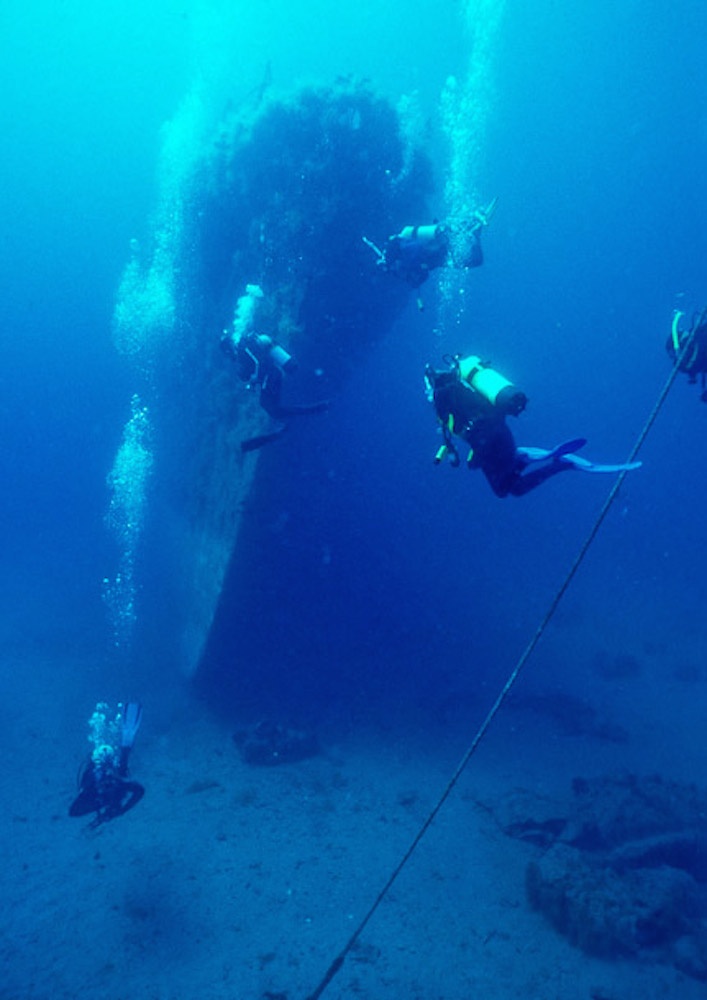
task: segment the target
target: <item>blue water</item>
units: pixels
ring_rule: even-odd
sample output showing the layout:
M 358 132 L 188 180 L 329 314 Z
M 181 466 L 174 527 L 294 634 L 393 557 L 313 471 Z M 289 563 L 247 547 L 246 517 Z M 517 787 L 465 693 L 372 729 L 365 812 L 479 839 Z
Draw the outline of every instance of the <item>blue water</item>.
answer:
M 314 418 L 293 429 L 315 473 L 287 471 L 285 496 L 278 488 L 278 463 L 288 461 L 285 443 L 274 444 L 263 459 L 264 482 L 273 486 L 260 519 L 246 518 L 254 560 L 249 610 L 264 617 L 267 637 L 229 635 L 224 656 L 247 650 L 253 667 L 227 682 L 226 716 L 252 718 L 261 710 L 315 723 L 351 712 L 347 732 L 359 722 L 397 728 L 401 740 L 453 731 L 460 750 L 535 630 L 604 502 L 610 477 L 562 476 L 522 499 L 496 500 L 480 474 L 431 465 L 439 441 L 422 386 L 424 363 L 461 350 L 488 357 L 529 395 L 529 409 L 512 424 L 519 443 L 546 446 L 585 435 L 587 457 L 619 462 L 628 455 L 670 370 L 664 346 L 675 308 L 690 314 L 707 303 L 705 8 L 699 0 L 560 4 L 551 1 L 450 4 L 263 0 L 261 4 L 124 3 L 110 12 L 82 0 L 28 5 L 11 0 L 0 11 L 5 53 L 0 70 L 0 294 L 1 446 L 6 465 L 1 503 L 3 701 L 23 705 L 27 720 L 9 710 L 4 742 L 19 758 L 25 726 L 54 734 L 69 773 L 95 701 L 135 695 L 168 731 L 169 712 L 155 703 L 185 682 L 151 649 L 118 655 L 103 581 L 114 576 L 122 558 L 105 516 L 112 498 L 107 480 L 131 413 L 136 371 L 112 342 L 112 317 L 132 240 L 148 240 L 160 192 L 165 129 L 190 93 L 200 93 L 207 125 L 258 88 L 267 70 L 279 90 L 350 73 L 365 76 L 392 101 L 414 92 L 437 178 L 435 215 L 498 196 L 498 208 L 484 236 L 485 264 L 471 274 L 424 286 L 425 312 L 411 304 L 396 327 L 334 392 L 325 429 Z M 630 475 L 523 680 L 525 694 L 566 695 L 607 712 L 634 740 L 601 750 L 612 770 L 635 766 L 644 750 L 647 767 L 700 782 L 705 780 L 701 730 L 705 701 L 704 447 L 707 406 L 680 375 L 642 449 L 643 469 Z M 619 656 L 636 657 L 639 676 L 609 681 L 601 665 Z M 32 658 L 62 664 L 63 686 L 31 670 Z M 450 106 L 449 76 L 458 83 Z

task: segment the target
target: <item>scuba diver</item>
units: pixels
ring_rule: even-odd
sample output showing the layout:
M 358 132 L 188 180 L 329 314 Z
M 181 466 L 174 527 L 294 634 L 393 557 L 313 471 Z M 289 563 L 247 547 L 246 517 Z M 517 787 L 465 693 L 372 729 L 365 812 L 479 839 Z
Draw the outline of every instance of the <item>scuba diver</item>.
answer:
M 459 269 L 466 269 L 482 266 L 483 254 L 480 237 L 481 231 L 489 222 L 496 205 L 496 198 L 487 207 L 473 212 L 471 218 L 460 223 L 450 222 L 419 226 L 405 226 L 398 235 L 389 237 L 384 251 L 364 236 L 363 241 L 377 254 L 377 265 L 387 272 L 397 275 L 406 281 L 414 288 L 419 288 L 427 279 L 431 271 L 448 264 Z
M 517 446 L 512 433 L 506 422 L 507 415 L 518 416 L 527 406 L 527 398 L 523 392 L 478 357 L 455 355 L 444 359 L 448 365 L 447 370 L 435 370 L 429 364 L 425 371 L 427 396 L 434 406 L 441 426 L 444 442 L 435 455 L 435 465 L 448 456 L 454 467 L 460 465 L 460 455 L 453 438 L 460 437 L 470 448 L 466 461 L 469 469 L 481 469 L 496 497 L 522 496 L 556 474 L 574 469 L 592 473 L 613 473 L 632 470 L 641 466 L 640 462 L 615 465 L 598 465 L 573 454 L 587 442 L 584 438 L 575 439 L 550 449 Z
M 696 384 L 698 374 L 701 378 L 701 401 L 707 402 L 707 307 L 701 313 L 693 317 L 692 324 L 689 330 L 679 330 L 679 324 L 684 315 L 681 311 L 676 311 L 673 318 L 671 333 L 667 340 L 666 347 L 668 353 L 674 363 L 679 360 L 679 371 L 686 373 L 690 384 Z
M 144 787 L 135 781 L 128 780 L 128 759 L 142 716 L 142 708 L 140 704 L 133 702 L 118 705 L 116 714 L 112 718 L 108 704 L 99 703 L 89 721 L 90 739 L 94 749 L 79 775 L 79 793 L 69 808 L 69 816 L 80 817 L 92 812 L 96 814 L 89 827 L 93 829 L 118 816 L 122 815 L 138 803 L 144 795 Z
M 248 285 L 244 296 L 238 300 L 232 329 L 224 331 L 221 340 L 222 349 L 236 361 L 238 377 L 250 388 L 258 387 L 260 391 L 259 402 L 266 413 L 280 423 L 270 432 L 240 442 L 242 451 L 254 450 L 278 438 L 288 428 L 284 418 L 320 413 L 328 409 L 329 403 L 325 401 L 309 404 L 282 404 L 284 375 L 293 373 L 297 367 L 295 359 L 278 343 L 268 335 L 255 333 L 252 328 L 256 302 L 264 296 L 259 286 Z

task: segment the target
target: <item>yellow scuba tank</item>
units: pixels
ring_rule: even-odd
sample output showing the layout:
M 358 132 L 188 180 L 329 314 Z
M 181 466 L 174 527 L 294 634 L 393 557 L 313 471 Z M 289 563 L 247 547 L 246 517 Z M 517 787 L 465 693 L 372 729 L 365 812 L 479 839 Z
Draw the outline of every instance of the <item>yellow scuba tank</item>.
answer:
M 457 357 L 456 361 L 461 379 L 468 384 L 504 415 L 518 415 L 524 410 L 527 403 L 527 396 L 507 379 L 481 360 L 480 356 Z

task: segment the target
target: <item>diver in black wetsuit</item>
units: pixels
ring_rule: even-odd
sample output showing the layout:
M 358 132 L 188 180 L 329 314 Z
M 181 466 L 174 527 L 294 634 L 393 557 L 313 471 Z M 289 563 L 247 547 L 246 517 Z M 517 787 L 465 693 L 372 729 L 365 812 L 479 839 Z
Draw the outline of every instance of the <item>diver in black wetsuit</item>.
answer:
M 574 450 L 583 446 L 587 439 L 579 438 L 566 442 L 551 450 L 517 446 L 505 419 L 509 415 L 517 416 L 525 409 L 527 398 L 524 393 L 476 356 L 454 356 L 446 370 L 436 370 L 428 365 L 425 372 L 428 397 L 433 404 L 441 425 L 444 442 L 434 458 L 438 465 L 446 455 L 454 466 L 461 464 L 454 437 L 459 437 L 469 445 L 467 464 L 470 469 L 480 468 L 496 496 L 500 497 L 524 495 L 558 473 L 574 469 L 589 472 L 616 472 L 638 468 L 640 463 L 621 465 L 598 465 L 574 455 Z
M 707 307 L 701 313 L 694 317 L 690 330 L 680 330 L 679 325 L 684 313 L 677 311 L 674 316 L 671 332 L 666 344 L 666 350 L 674 363 L 682 351 L 687 348 L 680 362 L 679 370 L 688 375 L 688 381 L 694 385 L 700 375 L 701 387 L 700 397 L 703 402 L 707 402 Z
M 406 226 L 397 234 L 389 237 L 383 250 L 364 237 L 364 241 L 377 255 L 377 263 L 382 269 L 403 279 L 414 288 L 419 288 L 427 279 L 432 271 L 447 264 L 459 269 L 470 269 L 483 265 L 483 252 L 481 242 L 481 231 L 488 224 L 496 204 L 495 198 L 487 208 L 475 210 L 470 219 L 455 223 L 449 222 L 418 226 Z
M 407 226 L 398 234 L 390 237 L 378 261 L 379 266 L 384 270 L 401 278 L 414 288 L 419 288 L 427 279 L 432 271 L 445 265 L 449 259 L 450 247 L 450 237 L 446 226 L 439 224 L 424 226 Z M 480 240 L 477 244 L 480 256 L 478 262 L 469 266 L 478 266 L 482 261 Z
M 235 340 L 228 332 L 221 340 L 223 350 L 235 360 L 239 378 L 250 388 L 259 387 L 260 392 L 259 401 L 265 412 L 274 419 L 281 422 L 290 417 L 320 413 L 328 409 L 328 402 L 323 401 L 312 404 L 282 404 L 284 375 L 296 371 L 296 361 L 283 347 L 267 335 L 250 333 Z M 248 451 L 258 448 L 280 436 L 288 425 L 283 422 L 271 432 L 241 442 L 241 450 Z
M 89 826 L 95 828 L 112 819 L 122 815 L 138 803 L 144 795 L 144 787 L 135 781 L 128 780 L 128 758 L 142 717 L 142 707 L 136 703 L 129 703 L 118 708 L 118 714 L 113 721 L 107 717 L 107 706 L 100 703 L 90 721 L 94 750 L 81 772 L 79 782 L 79 794 L 69 808 L 69 816 L 80 817 L 93 812 L 96 814 Z

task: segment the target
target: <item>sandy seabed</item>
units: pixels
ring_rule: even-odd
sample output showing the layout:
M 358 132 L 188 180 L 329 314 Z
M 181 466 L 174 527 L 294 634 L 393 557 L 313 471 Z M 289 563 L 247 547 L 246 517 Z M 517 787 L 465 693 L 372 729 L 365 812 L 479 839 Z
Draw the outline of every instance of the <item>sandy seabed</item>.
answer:
M 466 746 L 459 728 L 435 738 L 413 727 L 368 728 L 334 725 L 322 731 L 323 755 L 295 764 L 260 769 L 243 763 L 229 729 L 181 692 L 167 712 L 147 712 L 132 759 L 133 776 L 145 784 L 147 795 L 134 811 L 94 831 L 66 814 L 75 790 L 74 774 L 86 749 L 84 721 L 92 705 L 72 693 L 71 675 L 85 692 L 87 666 L 28 654 L 4 663 L 2 714 L 2 927 L 0 997 L 4 1000 L 301 1000 L 313 992 L 379 893 L 446 784 Z M 573 947 L 527 905 L 524 869 L 538 849 L 504 835 L 482 802 L 516 786 L 547 794 L 566 788 L 573 775 L 606 772 L 605 748 L 595 741 L 553 733 L 546 719 L 514 710 L 497 722 L 419 847 L 323 994 L 332 1000 L 345 997 L 467 1000 L 471 997 L 558 1000 L 703 999 L 705 986 L 662 963 L 594 960 Z M 646 764 L 645 745 L 636 739 L 621 750 L 623 766 Z M 31 678 L 18 696 L 18 675 Z

